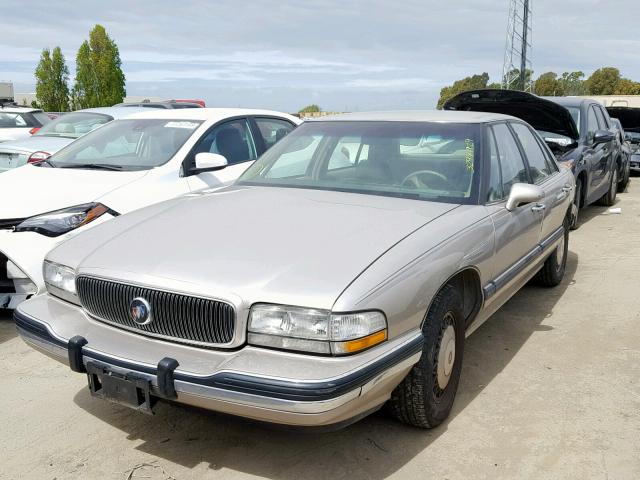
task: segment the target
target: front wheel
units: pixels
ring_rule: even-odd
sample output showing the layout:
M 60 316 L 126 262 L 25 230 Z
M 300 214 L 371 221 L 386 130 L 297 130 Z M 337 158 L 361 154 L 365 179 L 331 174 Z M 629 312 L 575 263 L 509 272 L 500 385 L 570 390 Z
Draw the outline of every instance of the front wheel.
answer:
M 464 326 L 463 300 L 459 291 L 451 285 L 446 285 L 436 296 L 428 313 L 423 327 L 424 343 L 422 355 L 419 361 L 393 392 L 388 403 L 388 409 L 399 421 L 422 428 L 433 428 L 443 422 L 449 414 L 453 404 L 460 377 L 465 337 Z
M 619 194 L 625 191 L 628 185 L 630 178 L 630 168 L 628 162 L 627 165 L 623 173 L 623 177 L 621 181 L 619 182 L 617 190 Z

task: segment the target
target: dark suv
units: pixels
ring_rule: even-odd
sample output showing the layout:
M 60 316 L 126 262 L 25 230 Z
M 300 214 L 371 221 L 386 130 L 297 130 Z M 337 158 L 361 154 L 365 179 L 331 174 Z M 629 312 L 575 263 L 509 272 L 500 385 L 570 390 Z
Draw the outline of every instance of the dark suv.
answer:
M 576 178 L 575 205 L 572 227 L 576 229 L 579 209 L 598 201 L 602 204 L 609 206 L 614 204 L 618 189 L 619 173 L 623 167 L 620 143 L 612 130 L 612 122 L 607 112 L 602 105 L 595 101 L 581 98 L 561 97 L 540 97 L 525 92 L 505 90 L 477 90 L 462 93 L 452 98 L 444 104 L 443 109 L 457 110 L 480 111 L 505 114 L 520 118 L 532 125 L 553 151 L 561 165 L 572 170 Z

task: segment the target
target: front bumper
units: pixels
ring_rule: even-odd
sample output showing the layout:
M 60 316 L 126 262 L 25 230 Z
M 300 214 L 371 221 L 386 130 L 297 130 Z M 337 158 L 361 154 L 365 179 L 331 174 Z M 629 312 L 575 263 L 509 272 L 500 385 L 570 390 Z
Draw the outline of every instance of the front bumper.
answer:
M 152 395 L 186 404 L 261 421 L 293 426 L 316 427 L 342 426 L 358 419 L 382 405 L 421 356 L 423 340 L 421 331 L 414 331 L 357 355 L 346 357 L 320 357 L 246 346 L 233 351 L 204 349 L 147 338 L 100 323 L 87 316 L 82 309 L 44 294 L 22 304 L 14 314 L 18 332 L 29 345 L 80 372 L 90 363 L 121 375 L 134 375 L 149 381 Z M 173 398 L 166 396 L 167 387 L 160 361 L 168 359 L 177 360 L 178 366 L 171 374 L 171 391 L 176 391 Z M 79 348 L 75 347 L 79 335 L 83 340 Z

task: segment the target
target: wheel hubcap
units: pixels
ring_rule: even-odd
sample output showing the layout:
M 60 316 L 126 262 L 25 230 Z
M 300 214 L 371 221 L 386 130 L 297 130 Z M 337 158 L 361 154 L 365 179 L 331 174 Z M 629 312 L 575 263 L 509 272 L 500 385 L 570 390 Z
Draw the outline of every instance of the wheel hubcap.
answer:
M 444 331 L 442 337 L 438 354 L 437 365 L 437 379 L 439 388 L 444 390 L 448 384 L 450 380 L 455 361 L 456 346 L 455 329 L 452 323 L 453 318 Z M 451 317 L 450 312 L 446 316 Z

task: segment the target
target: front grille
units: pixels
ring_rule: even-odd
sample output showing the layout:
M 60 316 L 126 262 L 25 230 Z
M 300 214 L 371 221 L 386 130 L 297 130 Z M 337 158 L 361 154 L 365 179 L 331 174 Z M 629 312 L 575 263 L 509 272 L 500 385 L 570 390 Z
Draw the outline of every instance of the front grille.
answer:
M 235 310 L 231 304 L 214 300 L 157 290 L 84 276 L 79 276 L 76 281 L 77 290 L 80 301 L 87 312 L 98 320 L 145 335 L 182 343 L 204 346 L 215 347 L 231 342 L 235 332 Z M 152 321 L 145 325 L 138 324 L 130 317 L 130 304 L 133 298 L 143 297 L 150 305 Z

